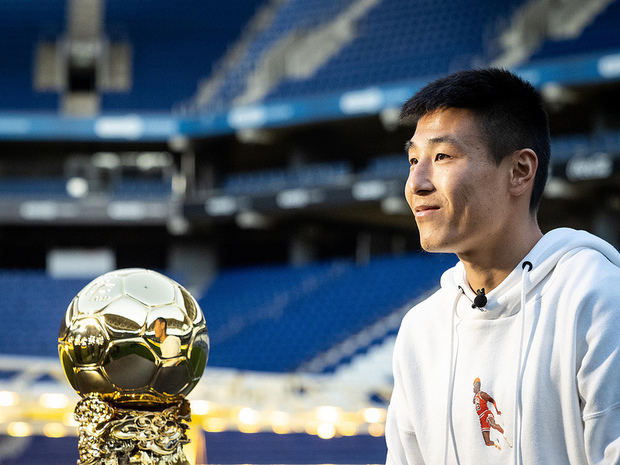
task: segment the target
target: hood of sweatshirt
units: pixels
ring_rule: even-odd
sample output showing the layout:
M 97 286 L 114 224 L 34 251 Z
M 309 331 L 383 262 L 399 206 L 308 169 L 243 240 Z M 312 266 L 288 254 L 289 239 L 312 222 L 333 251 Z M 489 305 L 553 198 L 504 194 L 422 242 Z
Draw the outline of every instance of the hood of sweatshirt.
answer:
M 495 319 L 512 315 L 520 311 L 522 287 L 526 284 L 525 295 L 532 291 L 552 273 L 557 264 L 585 248 L 597 250 L 613 263 L 620 267 L 620 253 L 610 244 L 596 236 L 587 232 L 568 228 L 558 228 L 545 234 L 507 277 L 495 288 L 486 294 L 487 300 L 484 311 L 458 312 L 458 318 L 465 318 Z M 471 289 L 467 281 L 463 264 L 459 261 L 455 266 L 443 273 L 441 280 L 441 288 L 453 295 L 461 288 L 468 301 L 473 302 L 476 295 Z M 527 277 L 527 284 L 523 282 L 522 275 L 523 263 L 530 262 L 532 266 Z

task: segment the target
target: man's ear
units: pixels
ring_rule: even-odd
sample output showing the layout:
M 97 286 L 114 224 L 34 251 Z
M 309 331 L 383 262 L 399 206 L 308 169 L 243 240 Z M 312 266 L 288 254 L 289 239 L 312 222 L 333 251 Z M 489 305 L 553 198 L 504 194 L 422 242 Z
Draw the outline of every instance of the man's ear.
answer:
M 523 195 L 530 190 L 533 185 L 536 172 L 538 165 L 538 158 L 535 152 L 530 149 L 521 149 L 513 152 L 510 156 L 511 161 L 510 184 L 509 190 L 512 195 L 517 196 Z

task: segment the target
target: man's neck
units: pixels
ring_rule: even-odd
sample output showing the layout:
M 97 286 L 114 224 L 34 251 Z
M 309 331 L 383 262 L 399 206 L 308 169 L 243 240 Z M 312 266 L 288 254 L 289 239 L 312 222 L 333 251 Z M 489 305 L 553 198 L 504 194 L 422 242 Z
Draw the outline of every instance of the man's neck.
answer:
M 167 337 L 167 335 L 165 334 L 163 334 L 160 339 L 160 343 L 163 343 Z
M 534 220 L 518 228 L 508 228 L 504 233 L 499 235 L 498 240 L 487 242 L 481 250 L 476 250 L 461 254 L 457 254 L 465 269 L 467 280 L 473 291 L 484 288 L 487 293 L 499 285 L 512 271 L 517 265 L 529 252 L 543 235 L 538 226 L 537 222 Z

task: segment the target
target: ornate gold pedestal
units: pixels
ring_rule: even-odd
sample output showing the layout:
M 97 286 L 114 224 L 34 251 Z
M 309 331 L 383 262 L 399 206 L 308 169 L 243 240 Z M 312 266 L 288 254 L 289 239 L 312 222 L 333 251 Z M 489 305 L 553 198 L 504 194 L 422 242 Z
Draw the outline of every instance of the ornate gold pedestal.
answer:
M 80 458 L 77 464 L 82 465 L 104 464 L 108 465 L 147 464 L 160 465 L 158 464 L 190 465 L 183 452 L 182 446 L 189 442 L 186 433 L 188 426 L 185 422 L 190 421 L 190 412 L 189 403 L 185 400 L 159 411 L 117 408 L 102 400 L 98 394 L 92 393 L 77 403 L 74 416 L 79 425 L 78 429 L 79 439 L 78 447 Z

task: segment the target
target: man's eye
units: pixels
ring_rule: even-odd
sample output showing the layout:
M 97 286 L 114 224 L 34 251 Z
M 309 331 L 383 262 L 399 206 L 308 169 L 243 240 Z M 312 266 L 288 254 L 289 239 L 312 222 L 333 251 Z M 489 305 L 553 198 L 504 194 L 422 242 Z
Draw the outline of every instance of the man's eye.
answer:
M 435 159 L 437 161 L 449 158 L 450 156 L 446 154 L 442 153 L 437 153 Z
M 409 161 L 411 166 L 412 165 L 416 165 L 418 163 L 418 159 L 416 158 L 412 158 Z

